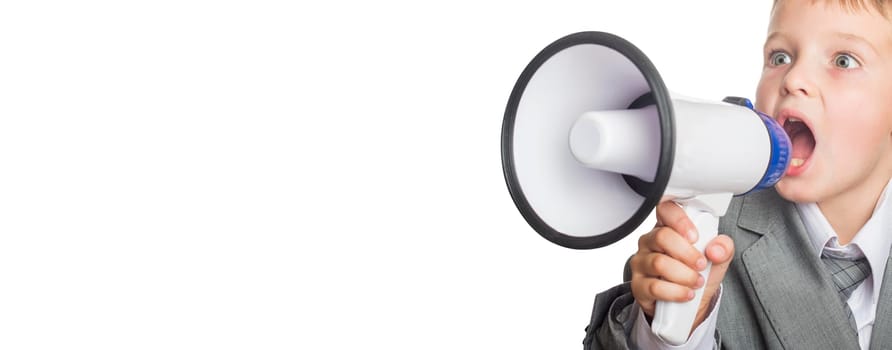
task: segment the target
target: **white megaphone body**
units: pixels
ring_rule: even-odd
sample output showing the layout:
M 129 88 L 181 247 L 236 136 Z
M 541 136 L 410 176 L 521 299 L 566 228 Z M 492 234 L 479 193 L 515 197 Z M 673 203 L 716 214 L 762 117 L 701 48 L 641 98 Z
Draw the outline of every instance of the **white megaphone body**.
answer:
M 652 63 L 634 45 L 614 35 L 601 32 L 581 32 L 559 39 L 540 52 L 522 73 L 510 97 L 502 129 L 502 162 L 507 185 L 517 207 L 530 225 L 543 237 L 566 248 L 585 249 L 602 247 L 623 238 L 639 226 L 660 201 L 672 200 L 680 204 L 698 229 L 699 238 L 695 245 L 701 252 L 717 233 L 719 219 L 725 212 L 733 196 L 773 186 L 783 175 L 789 163 L 790 142 L 783 128 L 772 119 L 754 110 L 748 99 L 731 98 L 719 103 L 671 95 Z M 652 331 L 671 344 L 682 344 L 689 335 L 703 292 L 700 287 L 692 300 L 684 303 L 658 302 L 652 324 Z M 708 268 L 701 274 L 707 280 Z

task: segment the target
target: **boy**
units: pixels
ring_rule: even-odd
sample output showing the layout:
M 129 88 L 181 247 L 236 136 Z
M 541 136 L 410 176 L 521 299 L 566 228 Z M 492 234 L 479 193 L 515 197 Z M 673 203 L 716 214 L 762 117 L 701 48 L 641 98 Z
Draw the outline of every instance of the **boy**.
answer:
M 586 348 L 761 349 L 865 349 L 892 348 L 892 269 L 889 253 L 892 243 L 892 197 L 888 184 L 892 173 L 892 26 L 888 2 L 880 0 L 777 0 L 772 11 L 764 52 L 764 66 L 757 92 L 757 109 L 775 117 L 786 129 L 793 145 L 791 166 L 776 188 L 736 198 L 718 227 L 721 234 L 707 246 L 705 257 L 691 246 L 697 234 L 682 210 L 670 202 L 657 207 L 658 226 L 639 240 L 639 250 L 630 261 L 631 281 L 598 295 L 584 344 Z M 707 257 L 713 264 L 698 314 L 687 342 L 675 348 L 652 334 L 650 327 L 656 301 L 687 301 L 704 282 L 697 272 L 705 268 Z

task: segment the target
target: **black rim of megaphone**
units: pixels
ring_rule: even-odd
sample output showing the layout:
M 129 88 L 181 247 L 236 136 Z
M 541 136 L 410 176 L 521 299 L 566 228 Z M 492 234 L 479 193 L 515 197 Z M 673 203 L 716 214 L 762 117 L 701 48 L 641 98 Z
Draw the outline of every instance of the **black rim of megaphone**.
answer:
M 642 51 L 626 40 L 610 33 L 589 31 L 570 34 L 554 42 L 545 48 L 529 63 L 520 76 L 513 89 L 508 102 L 502 125 L 501 150 L 503 170 L 508 189 L 516 206 L 531 227 L 549 241 L 568 248 L 579 249 L 592 249 L 609 245 L 622 239 L 634 231 L 647 217 L 660 200 L 668 183 L 674 155 L 674 127 L 673 112 L 670 95 L 661 77 L 653 64 Z M 611 231 L 586 237 L 571 236 L 557 231 L 542 220 L 532 208 L 522 190 L 515 171 L 513 153 L 513 137 L 516 112 L 525 88 L 536 71 L 550 58 L 562 50 L 573 46 L 591 44 L 608 47 L 627 57 L 641 72 L 648 84 L 659 115 L 661 134 L 661 148 L 655 181 L 644 188 L 635 189 L 646 198 L 631 217 L 619 226 Z

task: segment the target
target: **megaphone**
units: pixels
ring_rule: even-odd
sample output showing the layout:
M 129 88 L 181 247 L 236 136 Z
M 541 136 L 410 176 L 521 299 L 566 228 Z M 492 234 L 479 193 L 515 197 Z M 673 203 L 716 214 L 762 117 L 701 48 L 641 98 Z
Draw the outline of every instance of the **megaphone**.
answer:
M 638 227 L 661 201 L 672 200 L 680 204 L 697 228 L 700 238 L 695 245 L 701 252 L 717 233 L 719 216 L 724 215 L 733 196 L 771 187 L 784 175 L 790 160 L 790 141 L 784 129 L 771 118 L 755 110 L 749 100 L 732 97 L 721 102 L 705 101 L 671 94 L 651 61 L 635 46 L 621 37 L 606 32 L 581 32 L 566 36 L 550 44 L 534 57 L 519 77 L 510 96 L 504 117 L 501 138 L 502 164 L 507 186 L 517 208 L 531 227 L 549 241 L 568 248 L 587 249 L 602 247 L 622 239 Z M 671 344 L 686 342 L 704 290 L 700 287 L 693 300 L 683 303 L 658 302 L 652 324 L 652 331 Z M 709 268 L 701 273 L 707 279 Z

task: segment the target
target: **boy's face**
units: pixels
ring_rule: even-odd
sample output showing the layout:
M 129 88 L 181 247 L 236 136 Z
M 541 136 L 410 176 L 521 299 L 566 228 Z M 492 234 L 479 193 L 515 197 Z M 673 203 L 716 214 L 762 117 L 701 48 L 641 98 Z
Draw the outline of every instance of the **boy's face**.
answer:
M 892 174 L 892 23 L 873 9 L 846 9 L 832 1 L 784 0 L 778 2 L 772 15 L 764 51 L 764 68 L 757 92 L 757 109 L 774 116 L 787 130 L 793 145 L 793 160 L 787 174 L 777 185 L 778 192 L 786 199 L 798 202 L 821 202 L 838 198 L 846 198 L 846 194 L 877 196 Z

